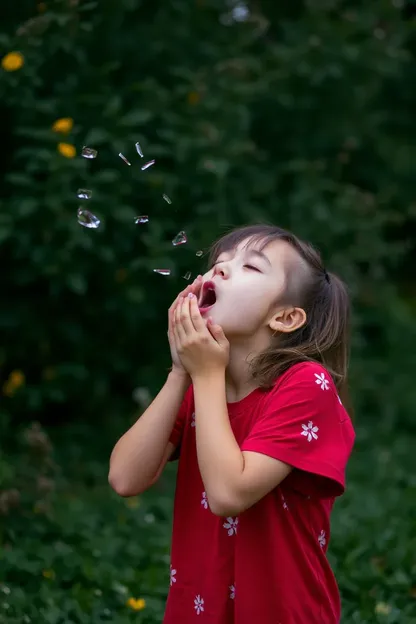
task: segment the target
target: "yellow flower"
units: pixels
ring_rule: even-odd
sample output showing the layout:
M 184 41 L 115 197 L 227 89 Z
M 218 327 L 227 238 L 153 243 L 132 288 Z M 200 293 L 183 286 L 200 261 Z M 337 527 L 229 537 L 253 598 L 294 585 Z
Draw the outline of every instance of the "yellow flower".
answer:
M 18 70 L 24 65 L 24 59 L 23 55 L 19 52 L 11 52 L 2 58 L 1 64 L 4 70 L 10 72 Z
M 55 579 L 55 572 L 51 569 L 45 569 L 47 570 L 43 570 L 42 574 L 44 578 L 52 580 Z
M 60 154 L 66 158 L 73 159 L 76 155 L 76 150 L 74 146 L 70 144 L 66 143 L 59 143 L 58 146 L 58 150 Z
M 74 123 L 72 118 L 60 118 L 53 123 L 52 129 L 54 132 L 66 134 L 70 132 L 72 130 Z
M 22 371 L 15 370 L 10 373 L 9 377 L 3 386 L 3 394 L 10 397 L 14 395 L 15 391 L 25 383 L 25 377 Z
M 140 598 L 136 599 L 135 598 L 131 598 L 127 601 L 126 605 L 130 607 L 132 609 L 136 611 L 140 611 L 144 609 L 146 605 L 146 603 L 144 599 Z

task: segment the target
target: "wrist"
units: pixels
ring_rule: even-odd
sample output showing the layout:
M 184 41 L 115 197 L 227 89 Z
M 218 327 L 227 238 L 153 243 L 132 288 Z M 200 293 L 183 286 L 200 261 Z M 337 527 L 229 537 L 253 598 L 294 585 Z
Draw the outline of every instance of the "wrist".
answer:
M 194 386 L 199 386 L 201 385 L 208 386 L 220 384 L 225 384 L 225 369 L 219 368 L 221 369 L 215 369 L 192 375 L 192 382 Z
M 189 375 L 185 370 L 183 371 L 172 368 L 168 374 L 168 380 L 172 380 L 176 383 L 183 384 L 187 388 L 191 383 L 191 379 Z

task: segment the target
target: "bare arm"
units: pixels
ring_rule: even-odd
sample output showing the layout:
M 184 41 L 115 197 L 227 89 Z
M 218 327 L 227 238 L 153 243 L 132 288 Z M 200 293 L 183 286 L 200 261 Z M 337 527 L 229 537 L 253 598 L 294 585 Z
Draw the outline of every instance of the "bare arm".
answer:
M 190 381 L 185 375 L 171 372 L 162 388 L 149 407 L 132 427 L 122 436 L 113 449 L 110 459 L 109 482 L 112 488 L 121 496 L 133 496 L 143 492 L 155 483 L 169 458 L 174 451 L 174 447 L 169 440 L 177 415 Z

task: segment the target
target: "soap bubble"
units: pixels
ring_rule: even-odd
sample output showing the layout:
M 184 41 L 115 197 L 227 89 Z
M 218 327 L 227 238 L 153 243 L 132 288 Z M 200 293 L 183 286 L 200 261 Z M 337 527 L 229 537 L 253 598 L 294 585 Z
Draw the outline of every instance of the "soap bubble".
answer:
M 201 257 L 203 255 L 203 251 L 201 250 L 199 251 L 197 251 L 196 254 L 197 257 Z
M 169 269 L 153 269 L 154 272 L 160 274 L 160 275 L 169 276 L 171 274 L 171 270 Z
M 155 164 L 155 160 L 151 160 L 141 167 L 142 172 L 143 171 L 147 169 Z
M 131 166 L 131 164 L 127 159 L 122 153 L 119 153 L 119 157 L 128 165 Z
M 190 271 L 189 271 L 183 276 L 183 280 L 184 279 L 188 281 L 190 280 L 191 276 L 192 275 Z
M 173 246 L 176 246 L 181 245 L 187 243 L 187 237 L 185 232 L 184 231 L 180 231 L 175 237 L 172 241 Z
M 135 224 L 143 224 L 148 222 L 149 221 L 149 217 L 147 216 L 139 216 L 135 218 Z
M 77 212 L 77 217 L 78 223 L 84 227 L 92 229 L 97 229 L 100 225 L 100 219 L 91 212 L 80 207 Z
M 82 148 L 81 155 L 85 158 L 90 159 L 94 159 L 97 157 L 98 153 L 98 151 L 92 148 L 90 148 L 85 146 Z
M 80 199 L 84 199 L 87 200 L 91 199 L 92 195 L 92 191 L 87 189 L 78 189 L 77 193 L 77 197 Z
M 136 148 L 137 153 L 143 158 L 143 153 L 139 142 L 136 142 L 135 146 Z
M 163 198 L 168 204 L 172 204 L 172 200 L 170 199 L 168 195 L 164 194 L 163 193 Z

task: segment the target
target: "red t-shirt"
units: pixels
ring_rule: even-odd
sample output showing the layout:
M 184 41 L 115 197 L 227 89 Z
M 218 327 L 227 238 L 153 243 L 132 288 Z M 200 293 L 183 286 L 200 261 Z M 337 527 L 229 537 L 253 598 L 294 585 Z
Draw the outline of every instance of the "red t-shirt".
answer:
M 338 624 L 340 620 L 340 601 L 337 585 L 326 555 L 330 534 L 330 515 L 335 498 L 344 492 L 346 464 L 352 450 L 355 435 L 351 421 L 340 400 L 331 377 L 321 365 L 309 362 L 295 365 L 279 378 L 271 390 L 265 391 L 258 389 L 237 403 L 227 404 L 233 432 L 242 451 L 252 451 L 270 456 L 291 465 L 294 469 L 280 485 L 237 518 L 219 518 L 210 511 L 197 460 L 193 392 L 192 387 L 188 390 L 170 440 L 180 448 L 174 511 L 170 587 L 163 624 L 254 624 Z

